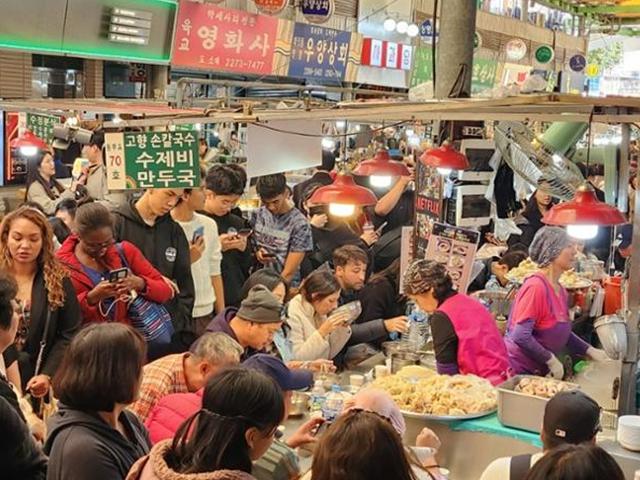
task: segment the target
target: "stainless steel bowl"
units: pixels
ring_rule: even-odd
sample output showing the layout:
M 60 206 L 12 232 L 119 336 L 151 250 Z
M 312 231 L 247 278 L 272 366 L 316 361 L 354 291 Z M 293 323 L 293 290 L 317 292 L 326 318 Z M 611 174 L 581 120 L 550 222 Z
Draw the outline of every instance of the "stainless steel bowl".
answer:
M 405 366 L 416 365 L 420 362 L 421 357 L 419 354 L 410 352 L 396 352 L 391 354 L 391 373 L 395 374 Z
M 308 412 L 309 408 L 309 395 L 305 393 L 299 392 L 293 392 L 292 396 L 291 405 L 289 411 L 289 417 L 300 417 L 304 415 Z

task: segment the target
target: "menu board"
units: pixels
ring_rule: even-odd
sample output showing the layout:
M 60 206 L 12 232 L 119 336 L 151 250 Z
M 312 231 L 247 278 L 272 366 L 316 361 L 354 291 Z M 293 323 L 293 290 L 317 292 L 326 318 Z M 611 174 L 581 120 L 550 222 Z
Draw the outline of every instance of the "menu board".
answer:
M 434 223 L 432 232 L 429 238 L 426 255 L 426 259 L 435 261 L 444 265 L 453 281 L 454 287 L 460 293 L 466 293 L 469 284 L 480 236 L 478 231 L 466 229 L 440 223 Z

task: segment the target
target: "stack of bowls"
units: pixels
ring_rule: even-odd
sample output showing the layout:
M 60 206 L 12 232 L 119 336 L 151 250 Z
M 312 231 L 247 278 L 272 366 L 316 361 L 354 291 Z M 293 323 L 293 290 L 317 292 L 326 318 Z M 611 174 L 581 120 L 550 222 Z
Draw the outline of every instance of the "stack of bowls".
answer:
M 619 417 L 618 421 L 617 440 L 620 445 L 627 450 L 636 451 L 640 451 L 640 416 L 636 415 L 628 415 Z

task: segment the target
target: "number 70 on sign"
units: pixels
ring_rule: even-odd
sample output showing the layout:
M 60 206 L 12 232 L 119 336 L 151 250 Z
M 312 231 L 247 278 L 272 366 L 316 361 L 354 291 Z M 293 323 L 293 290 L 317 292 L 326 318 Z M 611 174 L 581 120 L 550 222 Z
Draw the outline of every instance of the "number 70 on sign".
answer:
M 107 182 L 109 190 L 123 190 L 127 189 L 126 178 L 124 133 L 108 133 L 105 134 L 106 156 Z

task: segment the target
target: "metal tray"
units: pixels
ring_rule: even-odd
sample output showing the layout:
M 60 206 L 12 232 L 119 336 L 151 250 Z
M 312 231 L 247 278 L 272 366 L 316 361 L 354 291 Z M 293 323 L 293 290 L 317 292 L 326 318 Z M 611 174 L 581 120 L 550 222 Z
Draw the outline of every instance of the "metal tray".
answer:
M 549 399 L 526 394 L 514 390 L 521 380 L 525 378 L 540 378 L 533 375 L 516 375 L 503 383 L 497 387 L 498 397 L 498 418 L 501 424 L 505 426 L 537 433 L 541 431 L 545 407 Z M 566 384 L 576 389 L 581 388 L 576 384 L 555 380 L 555 381 Z
M 401 413 L 405 416 L 409 418 L 426 420 L 449 421 L 458 421 L 479 418 L 490 415 L 496 412 L 498 408 L 494 408 L 483 412 L 472 413 L 464 415 L 454 416 L 449 416 L 429 414 L 423 414 L 407 411 L 401 410 Z

